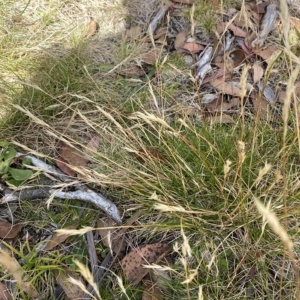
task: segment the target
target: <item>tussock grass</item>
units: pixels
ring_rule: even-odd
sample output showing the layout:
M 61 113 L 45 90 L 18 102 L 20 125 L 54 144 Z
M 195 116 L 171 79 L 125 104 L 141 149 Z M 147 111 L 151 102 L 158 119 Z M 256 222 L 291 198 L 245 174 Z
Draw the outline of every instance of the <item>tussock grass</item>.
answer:
M 137 209 L 145 212 L 134 229 L 127 236 L 129 247 L 161 241 L 173 244 L 172 264 L 152 267 L 156 269 L 167 268 L 170 280 L 164 278 L 164 299 L 289 299 L 295 299 L 298 290 L 299 222 L 299 138 L 297 105 L 293 112 L 284 106 L 283 121 L 267 122 L 257 117 L 248 118 L 243 115 L 235 124 L 212 125 L 186 116 L 180 95 L 189 92 L 190 86 L 183 88 L 182 79 L 188 77 L 183 60 L 175 56 L 159 61 L 153 71 L 161 72 L 164 79 L 160 85 L 151 77 L 132 80 L 107 72 L 117 65 L 126 65 L 128 57 L 135 57 L 143 45 L 132 43 L 126 44 L 121 35 L 126 23 L 146 25 L 157 2 L 149 1 L 149 11 L 141 8 L 137 1 L 110 2 L 76 1 L 67 3 L 59 1 L 19 1 L 17 8 L 12 0 L 0 5 L 0 13 L 6 16 L 0 25 L 9 32 L 1 34 L 2 44 L 6 46 L 0 49 L 1 89 L 0 139 L 7 139 L 27 152 L 31 150 L 44 156 L 51 162 L 57 153 L 56 145 L 58 140 L 65 140 L 82 149 L 95 133 L 100 137 L 100 147 L 91 157 L 89 168 L 82 169 L 80 176 L 83 181 L 115 202 L 126 219 Z M 76 269 L 73 259 L 85 264 L 88 260 L 83 237 L 74 237 L 60 256 L 54 253 L 37 253 L 34 248 L 43 234 L 52 229 L 51 222 L 63 227 L 78 221 L 80 226 L 94 226 L 97 219 L 104 215 L 90 206 L 80 207 L 80 203 L 54 200 L 49 211 L 41 202 L 25 202 L 18 205 L 16 216 L 25 223 L 34 238 L 33 244 L 14 246 L 16 256 L 21 259 L 23 268 L 28 271 L 35 285 L 53 300 L 53 267 Z M 141 287 L 132 287 L 121 280 L 122 274 L 117 268 L 116 275 L 109 273 L 100 290 L 102 299 L 112 299 L 116 296 L 122 299 L 140 299 Z M 91 13 L 96 20 L 101 20 L 99 33 L 88 41 L 84 35 L 85 26 Z M 286 70 L 297 70 L 291 53 L 286 46 Z M 296 71 L 286 71 L 291 92 L 297 76 Z M 107 249 L 98 241 L 96 247 L 99 254 L 105 256 Z M 147 154 L 150 148 L 160 152 L 160 157 Z M 13 16 L 21 16 L 21 23 L 14 21 Z M 23 22 L 36 22 L 27 26 Z

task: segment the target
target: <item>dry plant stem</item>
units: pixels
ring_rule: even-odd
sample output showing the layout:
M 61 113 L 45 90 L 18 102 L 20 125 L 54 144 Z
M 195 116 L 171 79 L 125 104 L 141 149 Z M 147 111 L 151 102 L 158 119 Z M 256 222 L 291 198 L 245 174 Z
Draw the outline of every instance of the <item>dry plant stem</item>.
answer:
M 91 271 L 94 279 L 94 282 L 97 283 L 96 277 L 97 273 L 97 265 L 98 261 L 95 246 L 93 233 L 94 232 L 90 231 L 86 233 L 87 243 L 87 247 L 89 255 L 90 263 L 91 267 Z M 96 294 L 92 286 L 92 285 L 89 284 L 87 288 L 88 291 L 95 296 Z M 85 297 L 91 298 L 90 297 L 90 296 L 86 294 Z
M 251 43 L 252 48 L 261 48 L 263 45 L 268 36 L 268 34 L 272 31 L 275 26 L 275 24 L 277 17 L 276 5 L 275 4 L 271 4 L 267 6 L 267 10 L 263 18 L 262 23 L 260 27 L 260 31 L 257 38 Z
M 123 223 L 122 222 L 118 209 L 114 203 L 107 199 L 102 195 L 91 190 L 84 185 L 75 185 L 79 190 L 72 192 L 64 192 L 59 190 L 46 188 L 29 190 L 23 190 L 14 192 L 10 191 L 11 192 L 7 191 L 2 200 L 2 203 L 21 200 L 26 199 L 30 199 L 47 198 L 52 195 L 57 198 L 64 199 L 77 200 L 81 200 L 93 204 L 106 212 L 108 215 L 110 217 L 119 224 Z M 25 158 L 30 158 L 33 165 L 39 168 L 42 172 L 50 173 L 55 176 L 59 179 L 64 182 L 72 181 L 72 179 L 67 176 L 55 167 L 47 164 L 46 163 L 31 155 L 25 155 Z M 24 156 L 19 153 L 18 156 Z

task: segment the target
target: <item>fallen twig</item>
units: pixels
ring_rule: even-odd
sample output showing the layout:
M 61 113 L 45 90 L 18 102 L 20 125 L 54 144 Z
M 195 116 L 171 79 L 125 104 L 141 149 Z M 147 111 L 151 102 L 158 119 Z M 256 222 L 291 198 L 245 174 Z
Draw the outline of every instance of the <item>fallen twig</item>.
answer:
M 271 4 L 267 6 L 267 10 L 262 20 L 262 22 L 260 28 L 260 33 L 259 31 L 258 36 L 251 44 L 252 48 L 261 48 L 263 45 L 268 36 L 268 34 L 272 31 L 275 26 L 275 24 L 277 17 L 276 5 L 275 4 Z
M 153 35 L 154 31 L 156 30 L 158 25 L 161 21 L 170 7 L 171 7 L 173 3 L 171 1 L 165 0 L 162 4 L 160 8 L 153 19 L 149 25 L 148 30 L 149 34 L 152 35 Z
M 37 189 L 25 189 L 17 191 L 13 191 L 7 188 L 3 185 L 0 186 L 3 190 L 4 195 L 1 202 L 4 203 L 22 200 L 27 199 L 31 200 L 36 199 L 43 199 L 51 197 L 61 198 L 59 199 L 81 200 L 93 204 L 106 212 L 110 218 L 111 218 L 119 224 L 122 222 L 118 209 L 114 203 L 109 200 L 99 193 L 94 192 L 84 185 L 79 185 L 77 181 L 76 188 L 79 190 L 73 191 L 61 191 L 61 189 L 53 189 L 46 187 L 41 188 Z M 73 179 L 70 178 L 61 171 L 55 167 L 47 164 L 39 159 L 31 155 L 25 155 L 18 153 L 18 157 L 23 156 L 27 158 L 31 159 L 32 164 L 37 167 L 42 171 L 46 173 L 49 173 L 64 182 L 72 182 Z

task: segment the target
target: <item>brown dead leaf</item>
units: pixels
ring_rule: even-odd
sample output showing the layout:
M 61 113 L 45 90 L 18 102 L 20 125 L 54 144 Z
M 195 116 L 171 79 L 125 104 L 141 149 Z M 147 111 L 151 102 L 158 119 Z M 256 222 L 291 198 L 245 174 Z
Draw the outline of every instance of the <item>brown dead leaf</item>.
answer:
M 244 39 L 247 35 L 247 33 L 245 31 L 231 23 L 225 22 L 219 22 L 217 26 L 217 30 L 218 34 L 221 34 L 228 29 L 232 30 L 234 35 L 240 37 L 244 37 Z
M 251 9 L 252 10 L 257 13 L 262 14 L 264 14 L 266 10 L 266 7 L 271 3 L 267 2 L 269 1 L 261 2 L 257 4 L 256 1 L 252 1 L 249 5 Z
M 183 49 L 187 50 L 192 53 L 198 53 L 203 50 L 204 50 L 204 47 L 201 45 L 197 43 L 193 42 L 187 42 L 189 43 L 185 43 L 182 47 Z
M 251 71 L 252 69 L 253 77 L 253 83 L 256 83 L 260 81 L 264 74 L 264 70 L 257 61 L 253 65 Z
M 215 79 L 217 79 L 221 77 L 223 81 L 224 81 L 230 77 L 230 75 L 227 70 L 220 69 L 211 76 L 207 77 L 203 80 L 201 84 L 204 84 L 209 82 Z
M 267 120 L 267 121 L 271 119 L 271 107 L 268 101 L 265 99 L 261 97 L 257 96 L 252 98 L 252 101 L 254 109 L 257 115 L 260 119 Z
M 235 82 L 226 82 L 222 79 L 224 78 L 217 78 L 210 81 L 210 84 L 221 92 L 221 93 L 230 95 L 238 97 L 240 97 L 241 93 L 241 89 L 237 87 Z
M 155 63 L 158 58 L 159 58 L 161 53 L 161 49 L 159 48 L 155 48 L 150 51 L 141 55 L 141 60 L 147 64 L 151 65 Z
M 141 36 L 142 32 L 142 28 L 139 26 L 135 26 L 128 29 L 127 29 L 125 33 L 125 37 L 126 41 L 130 40 L 134 40 L 138 39 Z
M 228 51 L 228 56 L 230 57 L 233 62 L 234 68 L 235 68 L 241 65 L 245 60 L 246 56 L 244 51 L 240 49 L 235 49 L 237 50 L 233 50 L 229 52 Z
M 2 245 L 1 244 L 0 259 L 0 264 L 2 267 L 4 269 L 15 279 L 21 290 L 27 294 L 28 294 L 30 299 L 38 298 L 39 296 L 38 292 L 36 290 L 29 282 L 29 278 L 23 270 L 16 259 L 12 256 L 9 250 Z
M 193 4 L 195 0 L 172 0 L 173 2 L 185 4 Z
M 206 108 L 210 113 L 223 112 L 224 112 L 232 108 L 233 107 L 238 106 L 240 103 L 240 99 L 236 97 L 231 99 L 229 102 L 224 101 L 223 97 L 220 96 L 207 105 Z
M 82 282 L 83 286 L 85 286 L 86 285 L 83 279 L 74 272 L 73 273 L 66 271 L 64 275 L 60 272 L 55 272 L 56 278 L 56 279 L 58 283 L 64 291 L 66 296 L 65 300 L 82 299 L 85 297 L 85 292 L 78 286 L 69 282 L 68 279 L 70 276 L 77 280 L 77 281 Z
M 22 228 L 22 225 L 20 224 L 14 224 L 14 225 L 8 222 L 6 222 L 0 221 L 0 238 L 7 239 L 12 239 L 16 237 Z
M 91 17 L 87 27 L 87 31 L 86 35 L 87 37 L 91 37 L 96 34 L 97 31 L 98 33 L 100 26 L 99 28 L 99 24 L 94 20 L 95 19 Z
M 12 299 L 12 296 L 9 291 L 5 283 L 4 282 L 0 282 L 0 300 L 8 300 Z
M 87 166 L 88 160 L 83 155 L 79 154 L 78 150 L 77 150 L 74 148 L 61 141 L 60 140 L 57 146 L 57 147 L 60 148 L 59 154 L 60 152 L 60 157 L 64 159 L 63 160 L 67 162 L 71 165 L 78 167 L 83 166 Z
M 57 246 L 64 242 L 70 235 L 66 234 L 61 234 L 55 233 L 52 237 L 50 241 L 49 241 L 44 249 L 44 250 L 48 251 L 53 249 Z M 63 228 L 64 229 L 75 229 L 79 226 L 77 225 L 73 225 Z
M 169 245 L 161 243 L 157 243 L 155 244 L 151 244 L 137 247 L 124 257 L 121 262 L 121 265 L 124 271 L 127 281 L 133 285 L 137 285 L 149 271 L 149 269 L 143 267 L 143 265 L 147 265 L 157 263 L 166 255 L 170 248 Z
M 97 230 L 101 237 L 103 244 L 113 252 L 117 254 L 118 255 L 125 250 L 126 246 L 124 242 L 124 234 L 122 233 L 120 234 L 117 229 L 109 229 L 105 227 L 111 227 L 115 226 L 115 222 L 112 219 L 108 218 L 102 218 L 104 219 L 99 219 L 97 222 Z
M 228 115 L 223 113 L 223 114 L 217 116 L 213 116 L 208 118 L 209 121 L 212 125 L 217 124 L 232 124 L 237 122 L 232 118 L 232 117 Z
M 158 29 L 155 31 L 154 37 L 153 35 L 154 40 L 156 40 L 160 38 L 165 36 L 168 32 L 168 28 L 163 27 Z
M 153 147 L 152 148 L 148 147 L 150 148 L 140 149 L 139 148 L 138 153 L 134 152 L 130 152 L 130 154 L 140 162 L 142 163 L 146 162 L 147 158 L 154 159 L 161 161 L 163 161 L 167 159 L 167 157 L 165 153 L 158 149 Z
M 139 77 L 144 76 L 145 74 L 144 70 L 143 70 L 140 68 L 136 66 L 131 66 L 133 67 L 124 68 L 119 71 L 118 70 L 118 74 L 128 77 L 138 76 Z
M 248 34 L 247 37 L 245 39 L 245 45 L 250 51 L 252 48 L 252 42 L 257 38 L 257 34 L 256 32 L 252 32 L 249 36 Z
M 249 20 L 245 18 L 245 14 L 241 12 L 238 12 L 236 15 L 234 21 L 233 19 L 233 23 L 237 26 L 244 27 L 248 27 L 249 21 Z
M 162 292 L 158 287 L 158 286 L 153 283 L 154 282 L 148 281 L 143 283 L 143 291 L 142 300 L 163 300 L 163 296 Z
M 99 147 L 100 141 L 99 136 L 95 135 L 94 135 L 87 144 L 83 152 L 87 154 L 88 155 L 92 155 L 97 152 L 97 151 Z M 87 156 L 86 158 L 88 159 Z
M 185 43 L 189 34 L 190 30 L 190 28 L 186 28 L 184 29 L 177 34 L 175 39 L 174 46 L 176 50 L 177 50 L 182 47 Z
M 58 157 L 55 161 L 55 162 L 59 169 L 65 173 L 66 174 L 72 177 L 75 177 L 76 176 L 76 172 L 71 169 L 67 164 L 69 163 L 62 158 L 63 157 Z
M 252 49 L 253 53 L 254 53 L 259 56 L 265 60 L 266 60 L 271 57 L 274 53 L 275 52 L 279 50 L 279 48 L 278 47 L 274 45 L 275 46 L 271 46 L 264 49 Z

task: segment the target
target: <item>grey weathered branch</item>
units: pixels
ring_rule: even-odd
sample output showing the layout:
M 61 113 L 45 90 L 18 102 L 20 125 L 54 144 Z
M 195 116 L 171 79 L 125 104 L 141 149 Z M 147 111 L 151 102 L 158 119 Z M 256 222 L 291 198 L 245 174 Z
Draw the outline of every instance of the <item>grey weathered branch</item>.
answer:
M 80 186 L 78 183 L 74 186 L 79 190 L 73 191 L 61 191 L 61 189 L 53 189 L 46 187 L 35 189 L 24 189 L 17 191 L 13 191 L 9 189 L 3 185 L 0 186 L 3 190 L 4 194 L 1 203 L 5 203 L 15 201 L 23 200 L 27 199 L 31 200 L 38 199 L 43 199 L 48 198 L 53 196 L 60 199 L 81 200 L 93 204 L 97 207 L 105 211 L 109 217 L 110 217 L 115 221 L 120 224 L 122 221 L 118 209 L 114 203 L 102 195 L 91 190 L 86 186 L 82 184 Z M 66 175 L 61 171 L 55 167 L 50 165 L 35 157 L 31 155 L 24 155 L 18 152 L 18 157 L 23 156 L 30 159 L 33 165 L 43 172 L 48 173 L 55 177 L 64 182 L 72 182 L 73 180 Z
M 262 20 L 262 22 L 260 28 L 260 33 L 259 31 L 258 36 L 251 44 L 252 48 L 260 48 L 262 47 L 270 32 L 274 29 L 276 20 L 278 15 L 275 4 L 271 4 L 267 6 L 267 10 Z

